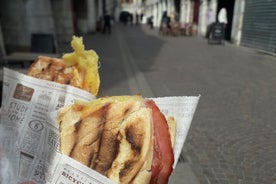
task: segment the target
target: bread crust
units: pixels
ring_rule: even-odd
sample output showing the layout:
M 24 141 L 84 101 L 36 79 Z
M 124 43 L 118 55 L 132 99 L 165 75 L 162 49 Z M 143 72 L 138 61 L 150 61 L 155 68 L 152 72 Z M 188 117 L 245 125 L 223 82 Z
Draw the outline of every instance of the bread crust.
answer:
M 169 129 L 170 137 L 172 145 L 172 149 L 173 148 L 175 147 L 176 133 L 176 127 L 177 129 L 176 125 L 177 127 L 176 120 L 174 119 L 175 118 L 171 116 L 167 118 L 167 122 Z

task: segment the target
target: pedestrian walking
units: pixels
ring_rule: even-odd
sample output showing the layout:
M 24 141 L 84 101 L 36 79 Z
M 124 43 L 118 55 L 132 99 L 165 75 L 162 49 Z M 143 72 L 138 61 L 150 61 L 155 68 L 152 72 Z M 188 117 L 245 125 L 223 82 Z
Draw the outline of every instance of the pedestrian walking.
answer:
M 137 11 L 135 14 L 136 25 L 139 25 L 139 21 L 140 23 L 139 19 L 139 15 Z
M 109 12 L 105 12 L 104 19 L 104 25 L 102 33 L 105 34 L 107 32 L 109 34 L 111 34 L 111 16 L 107 13 Z
M 150 16 L 148 19 L 148 23 L 151 29 L 153 29 L 153 16 Z
M 133 25 L 133 14 L 131 13 L 129 13 L 128 20 L 131 26 Z

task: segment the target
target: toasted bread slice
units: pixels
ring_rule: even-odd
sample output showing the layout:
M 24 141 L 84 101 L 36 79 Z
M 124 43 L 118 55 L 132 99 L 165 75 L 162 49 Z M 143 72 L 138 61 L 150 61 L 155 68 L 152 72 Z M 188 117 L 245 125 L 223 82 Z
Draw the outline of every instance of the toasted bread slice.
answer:
M 120 183 L 139 183 L 140 180 L 149 181 L 151 176 L 150 171 L 153 152 L 153 127 L 151 109 L 147 108 L 144 103 L 144 99 L 139 96 L 121 96 L 119 97 L 107 97 L 98 99 L 88 103 L 79 103 L 69 107 L 65 107 L 60 110 L 58 118 L 60 126 L 60 134 L 61 152 L 73 158 L 113 180 Z

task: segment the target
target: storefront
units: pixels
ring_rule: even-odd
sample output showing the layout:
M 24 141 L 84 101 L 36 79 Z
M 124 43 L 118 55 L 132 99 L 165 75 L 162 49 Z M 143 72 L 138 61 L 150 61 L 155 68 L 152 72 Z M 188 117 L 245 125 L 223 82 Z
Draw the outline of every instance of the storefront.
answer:
M 241 41 L 241 45 L 258 49 L 274 53 L 276 52 L 276 1 L 268 1 L 252 0 L 250 1 L 246 1 L 245 4 L 242 33 Z
M 232 32 L 235 28 L 233 26 L 233 22 L 236 17 L 234 15 L 234 10 L 237 8 L 235 0 L 202 0 L 200 1 L 199 12 L 199 18 L 198 23 L 199 35 L 205 36 L 207 29 L 208 25 L 212 23 L 217 21 L 218 14 L 221 9 L 223 8 L 226 10 L 227 20 L 226 28 L 225 33 L 225 39 L 228 41 L 232 41 Z

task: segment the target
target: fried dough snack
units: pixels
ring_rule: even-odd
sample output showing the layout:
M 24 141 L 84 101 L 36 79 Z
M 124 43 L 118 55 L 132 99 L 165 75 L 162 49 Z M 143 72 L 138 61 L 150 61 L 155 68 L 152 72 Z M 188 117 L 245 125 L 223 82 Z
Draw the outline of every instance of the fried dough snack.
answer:
M 97 96 L 99 89 L 100 83 L 100 79 L 98 71 L 98 61 L 99 57 L 94 50 L 85 50 L 82 38 L 73 36 L 71 43 L 71 45 L 74 50 L 75 51 L 71 53 L 67 53 L 63 55 L 62 59 L 56 58 L 52 58 L 44 56 L 39 56 L 37 59 L 30 67 L 27 74 L 36 78 L 57 82 L 63 84 L 68 84 L 85 90 L 91 93 L 95 96 Z

